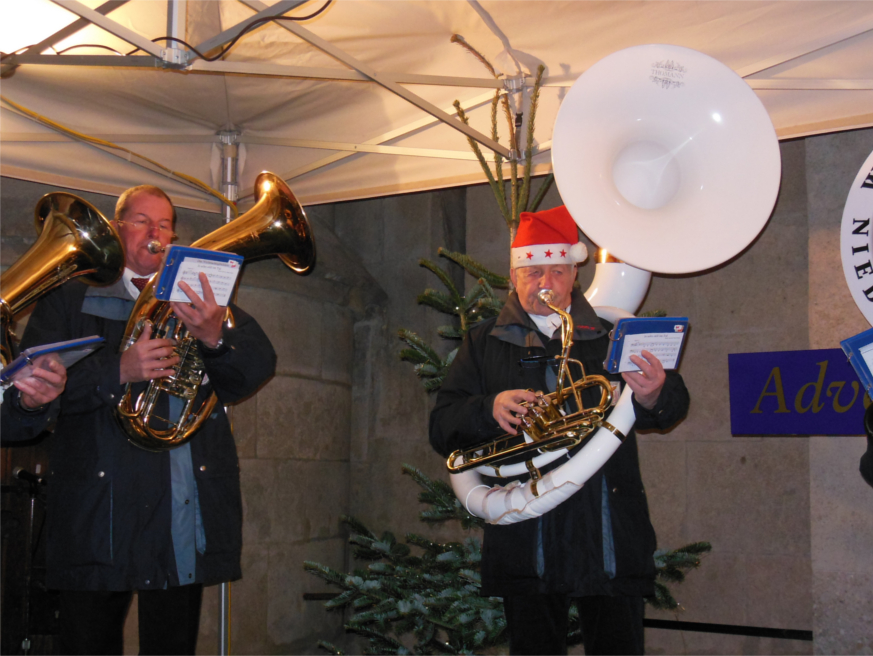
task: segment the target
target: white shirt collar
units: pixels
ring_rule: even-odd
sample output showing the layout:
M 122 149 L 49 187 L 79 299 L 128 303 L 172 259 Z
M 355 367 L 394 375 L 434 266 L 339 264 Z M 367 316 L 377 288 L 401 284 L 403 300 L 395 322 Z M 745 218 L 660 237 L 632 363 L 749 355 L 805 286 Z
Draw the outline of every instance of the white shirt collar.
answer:
M 549 315 L 541 315 L 529 314 L 529 316 L 535 324 L 541 333 L 551 338 L 556 330 L 558 330 L 561 326 L 561 317 L 556 312 Z M 565 310 L 568 314 L 570 311 L 570 305 Z
M 125 267 L 122 278 L 126 289 L 135 300 L 140 296 L 140 290 L 133 284 L 132 280 L 134 277 L 139 278 L 145 277 L 149 278 L 152 276 L 141 276 L 129 268 Z

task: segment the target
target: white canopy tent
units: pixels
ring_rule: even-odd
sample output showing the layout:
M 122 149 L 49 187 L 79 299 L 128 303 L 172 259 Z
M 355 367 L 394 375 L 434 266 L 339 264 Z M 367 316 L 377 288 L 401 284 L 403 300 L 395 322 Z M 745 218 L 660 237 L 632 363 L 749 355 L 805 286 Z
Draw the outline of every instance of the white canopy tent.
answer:
M 220 211 L 221 202 L 187 180 L 187 175 L 219 188 L 222 140 L 240 144 L 239 195 L 244 204 L 258 172 L 268 169 L 286 179 L 303 204 L 323 203 L 482 182 L 485 178 L 467 143 L 467 135 L 492 148 L 490 106 L 495 89 L 508 89 L 514 106 L 527 106 L 537 64 L 547 67 L 536 123 L 535 173 L 549 172 L 552 125 L 567 88 L 590 66 L 610 53 L 636 44 L 665 43 L 694 48 L 719 60 L 740 74 L 762 99 L 780 139 L 873 126 L 873 2 L 791 1 L 664 2 L 336 0 L 319 13 L 326 0 L 264 2 L 256 0 L 32 0 L 3 4 L 0 50 L 14 55 L 3 58 L 0 171 L 4 176 L 111 194 L 147 181 L 162 186 L 183 206 Z M 266 21 L 245 34 L 219 59 L 209 62 L 165 35 L 178 38 L 213 57 L 256 19 L 283 15 L 301 17 L 318 15 L 303 21 Z M 449 39 L 458 33 L 500 70 L 496 80 L 472 54 Z M 121 149 L 55 130 L 36 115 Z M 470 129 L 457 120 L 452 103 L 457 99 L 469 114 Z M 498 148 L 508 155 L 506 122 L 500 117 Z

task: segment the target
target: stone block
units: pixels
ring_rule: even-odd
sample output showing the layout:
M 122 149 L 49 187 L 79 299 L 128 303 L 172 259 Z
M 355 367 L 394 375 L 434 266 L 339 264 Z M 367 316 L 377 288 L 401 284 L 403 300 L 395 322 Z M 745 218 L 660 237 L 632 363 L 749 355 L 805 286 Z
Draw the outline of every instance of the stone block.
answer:
M 270 558 L 270 547 L 262 543 L 251 543 L 245 540 L 241 562 L 243 575 L 241 580 L 231 583 L 231 653 L 242 654 L 264 654 L 275 653 L 275 647 L 269 640 L 266 620 L 270 602 L 267 592 L 269 575 L 272 565 Z
M 873 543 L 873 491 L 859 474 L 859 461 L 867 446 L 866 437 L 814 437 L 809 439 L 810 477 L 810 514 L 812 529 L 812 553 L 815 571 L 873 572 L 871 549 Z
M 248 458 L 255 457 L 257 450 L 258 418 L 258 393 L 229 408 L 229 415 L 239 458 Z
M 760 556 L 752 554 L 747 557 L 746 568 L 746 609 L 747 623 L 758 626 L 810 631 L 813 625 L 812 608 L 810 593 L 812 585 L 810 560 L 805 554 L 800 556 Z
M 722 553 L 738 553 L 764 555 L 809 556 L 809 466 L 807 440 L 800 438 L 772 438 L 757 440 L 739 438 L 729 442 L 687 442 L 688 475 L 687 486 L 688 511 L 687 526 L 688 534 L 709 541 Z
M 276 465 L 269 510 L 271 527 L 271 541 L 285 543 L 328 539 L 341 535 L 340 516 L 347 513 L 349 506 L 349 465 L 345 462 L 280 461 Z
M 349 456 L 349 439 L 351 428 L 351 392 L 349 387 L 311 379 L 277 376 L 259 395 L 259 421 L 258 458 L 285 458 L 335 460 L 347 460 Z
M 806 156 L 806 140 L 793 140 L 780 143 L 780 148 L 782 167 L 780 191 L 770 221 L 770 225 L 795 225 L 799 227 L 805 227 L 807 221 Z
M 316 377 L 320 376 L 322 368 L 322 318 L 325 306 L 310 299 L 275 291 L 245 287 L 240 290 L 240 306 L 255 318 L 269 338 L 277 354 L 276 374 L 281 375 L 300 375 Z
M 275 515 L 276 493 L 276 470 L 278 465 L 277 461 L 262 459 L 247 458 L 240 460 L 240 476 L 243 506 L 243 544 L 248 545 L 266 543 L 273 539 L 273 520 Z
M 266 615 L 267 633 L 272 653 L 301 654 L 317 654 L 317 641 L 321 639 L 331 639 L 342 632 L 343 613 L 325 610 L 322 601 L 304 601 L 303 594 L 307 592 L 335 592 L 336 590 L 316 576 L 303 572 L 303 561 L 314 561 L 344 572 L 346 544 L 344 539 L 338 538 L 295 545 L 275 545 L 270 552 L 270 565 L 266 593 L 268 607 Z
M 327 381 L 331 381 L 347 385 L 351 384 L 351 370 L 355 359 L 354 350 L 354 332 L 352 312 L 346 308 L 342 308 L 334 305 L 326 304 L 322 310 L 321 324 L 322 332 L 321 339 L 322 367 L 321 378 Z
M 382 207 L 383 199 L 378 199 L 337 204 L 334 217 L 337 235 L 342 242 L 358 253 L 361 262 L 367 267 L 374 263 L 382 261 L 384 248 L 384 225 L 381 219 L 383 211 Z
M 873 634 L 870 629 L 873 624 L 873 575 L 869 567 L 864 571 L 848 572 L 815 568 L 812 587 L 814 622 L 815 650 L 817 654 L 873 654 Z
M 693 329 L 706 334 L 721 334 L 727 331 L 775 330 L 780 331 L 793 326 L 804 327 L 807 321 L 808 301 L 808 230 L 804 227 L 769 225 L 749 248 L 729 263 L 712 271 L 694 278 L 693 307 L 688 311 L 693 321 Z
M 686 469 L 685 444 L 678 442 L 653 441 L 644 436 L 638 435 L 641 472 L 646 491 L 651 520 L 657 535 L 659 548 L 676 548 L 692 541 L 706 540 L 704 536 L 690 536 L 685 533 L 685 519 L 687 506 L 685 473 Z

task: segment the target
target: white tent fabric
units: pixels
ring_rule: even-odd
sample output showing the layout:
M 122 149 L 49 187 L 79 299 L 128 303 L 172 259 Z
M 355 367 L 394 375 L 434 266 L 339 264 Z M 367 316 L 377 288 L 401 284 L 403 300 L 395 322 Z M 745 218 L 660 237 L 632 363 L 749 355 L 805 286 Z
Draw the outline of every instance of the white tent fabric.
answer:
M 0 49 L 21 54 L 3 59 L 2 98 L 81 133 L 106 140 L 215 187 L 219 186 L 219 130 L 237 130 L 241 147 L 240 194 L 244 202 L 258 172 L 267 169 L 285 178 L 304 204 L 331 202 L 480 182 L 485 179 L 451 106 L 457 98 L 469 112 L 470 126 L 486 138 L 491 136 L 490 103 L 497 82 L 473 55 L 449 39 L 459 33 L 506 77 L 534 75 L 538 63 L 547 67 L 536 123 L 536 173 L 549 171 L 553 121 L 567 88 L 590 66 L 612 52 L 638 44 L 665 43 L 689 47 L 714 57 L 744 77 L 763 102 L 781 139 L 873 125 L 873 2 L 804 1 L 640 2 L 337 0 L 315 18 L 299 22 L 267 22 L 241 37 L 222 59 L 210 63 L 192 55 L 185 68 L 164 68 L 162 49 L 181 47 L 155 38 L 174 33 L 193 46 L 212 48 L 230 41 L 231 29 L 263 11 L 303 17 L 320 9 L 325 1 L 264 3 L 253 0 L 137 0 L 108 2 L 98 14 L 99 0 L 30 0 L 4 4 Z M 145 181 L 161 185 L 183 206 L 221 211 L 216 199 L 184 182 L 147 168 L 136 157 L 77 141 L 38 122 L 4 101 L 0 113 L 0 174 L 110 194 Z M 36 52 L 20 49 L 39 43 L 80 18 L 73 11 L 97 21 Z M 138 45 L 144 49 L 126 60 L 104 49 L 82 48 L 53 53 L 80 44 L 102 44 L 125 54 Z M 422 110 L 432 105 L 451 115 L 454 127 Z M 501 145 L 507 146 L 507 125 L 502 115 L 498 127 Z M 527 105 L 529 86 L 510 97 Z

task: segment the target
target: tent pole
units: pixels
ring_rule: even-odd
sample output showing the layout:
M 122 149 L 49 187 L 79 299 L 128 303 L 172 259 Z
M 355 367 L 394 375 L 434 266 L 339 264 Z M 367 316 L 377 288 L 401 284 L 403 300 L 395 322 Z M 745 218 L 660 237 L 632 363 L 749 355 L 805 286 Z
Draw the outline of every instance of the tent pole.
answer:
M 221 167 L 222 171 L 221 192 L 227 199 L 235 203 L 239 197 L 238 171 L 240 132 L 231 128 L 219 131 L 218 135 L 222 146 L 222 156 Z M 230 206 L 224 206 L 225 223 L 231 222 L 235 217 L 233 210 Z
M 229 200 L 235 203 L 238 198 L 238 146 L 240 134 L 237 130 L 221 130 L 218 135 L 222 144 L 222 160 L 221 164 L 222 172 L 221 192 Z M 220 656 L 227 656 L 230 652 L 231 624 L 230 606 L 231 602 L 231 582 L 223 582 L 220 587 L 221 600 L 220 605 L 219 652 Z M 225 224 L 235 219 L 233 209 L 229 206 L 224 206 Z M 225 411 L 230 418 L 230 408 L 225 407 Z

